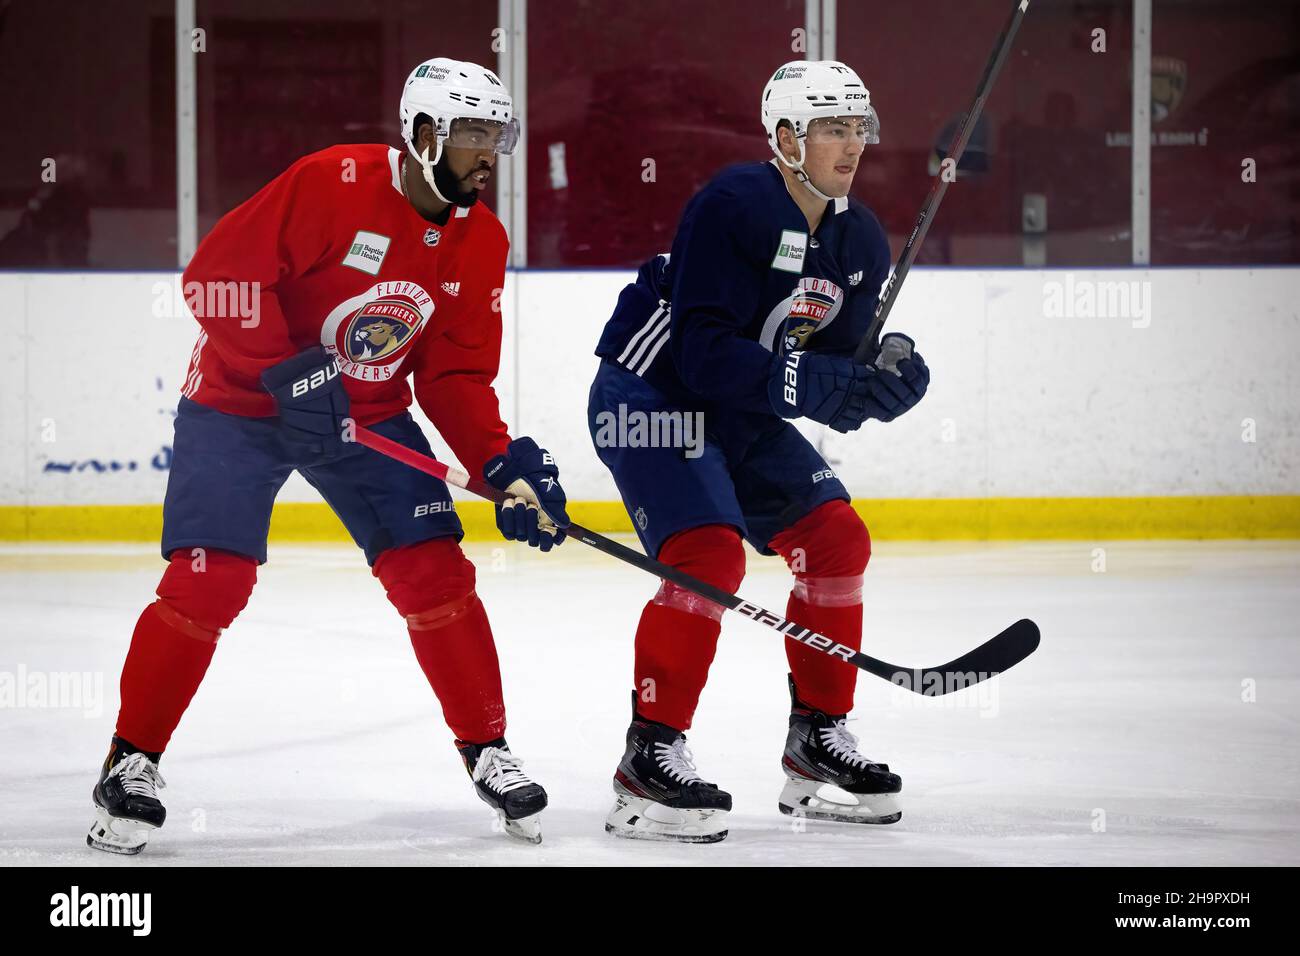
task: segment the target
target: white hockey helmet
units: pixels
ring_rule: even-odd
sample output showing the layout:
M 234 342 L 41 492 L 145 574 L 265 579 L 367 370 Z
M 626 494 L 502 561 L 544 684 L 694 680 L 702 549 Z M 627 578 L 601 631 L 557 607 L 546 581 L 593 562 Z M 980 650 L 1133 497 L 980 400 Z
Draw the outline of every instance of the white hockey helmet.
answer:
M 459 119 L 474 119 L 484 121 L 497 132 L 492 145 L 496 152 L 507 155 L 513 152 L 519 138 L 519 124 L 513 113 L 512 97 L 494 72 L 477 64 L 440 57 L 424 61 L 411 72 L 403 88 L 399 110 L 403 138 L 409 151 L 422 167 L 426 180 L 437 193 L 432 167 L 441 159 L 444 146 L 453 136 L 453 122 Z M 418 153 L 414 142 L 417 116 L 424 113 L 432 119 L 436 144 L 431 158 L 426 150 Z
M 813 185 L 804 171 L 806 137 L 810 123 L 817 118 L 862 116 L 866 126 L 866 144 L 879 144 L 879 120 L 870 100 L 869 92 L 855 71 L 839 61 L 791 61 L 779 68 L 765 86 L 762 97 L 761 115 L 771 148 L 779 161 L 794 171 L 807 188 L 821 199 L 830 200 Z M 783 120 L 789 123 L 799 145 L 798 162 L 792 162 L 781 153 L 776 131 Z

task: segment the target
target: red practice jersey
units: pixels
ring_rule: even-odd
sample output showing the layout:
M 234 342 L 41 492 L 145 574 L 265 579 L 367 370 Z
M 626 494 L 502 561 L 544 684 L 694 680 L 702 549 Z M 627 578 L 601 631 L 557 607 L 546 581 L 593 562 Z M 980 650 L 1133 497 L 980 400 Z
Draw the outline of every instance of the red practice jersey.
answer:
M 410 374 L 421 407 L 466 468 L 477 475 L 488 458 L 503 452 L 509 440 L 493 385 L 499 366 L 501 339 L 500 299 L 509 242 L 502 224 L 481 202 L 469 208 L 453 207 L 445 226 L 425 221 L 401 192 L 399 151 L 381 144 L 340 145 L 304 157 L 217 223 L 199 246 L 183 277 L 185 298 L 201 327 L 182 393 L 193 401 L 232 414 L 260 417 L 275 415 L 275 402 L 259 383 L 262 370 L 319 344 L 338 357 L 354 419 L 363 426 L 393 416 L 411 405 Z

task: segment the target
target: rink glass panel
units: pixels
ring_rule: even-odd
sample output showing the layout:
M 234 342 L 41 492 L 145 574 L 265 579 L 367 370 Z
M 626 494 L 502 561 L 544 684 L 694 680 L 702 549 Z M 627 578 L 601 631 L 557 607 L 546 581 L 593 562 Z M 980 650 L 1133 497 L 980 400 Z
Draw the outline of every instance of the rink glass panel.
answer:
M 528 167 L 528 263 L 535 267 L 631 266 L 668 247 L 683 203 L 723 165 L 768 156 L 756 104 L 775 65 L 803 55 L 795 31 L 805 28 L 803 0 L 659 0 L 638 6 L 607 0 L 552 0 L 528 4 L 528 153 L 510 161 Z M 172 269 L 176 261 L 176 157 L 174 5 L 170 0 L 138 0 L 129 4 L 13 4 L 0 22 L 7 115 L 6 149 L 0 153 L 0 269 Z M 919 262 L 968 266 L 1112 266 L 1131 262 L 1131 0 L 1034 0 L 963 165 L 920 254 Z M 496 64 L 497 4 L 452 5 L 421 0 L 322 0 L 269 5 L 259 0 L 197 0 L 206 47 L 197 57 L 199 234 L 305 153 L 340 142 L 399 142 L 396 105 L 408 69 L 433 54 Z M 1300 4 L 1290 0 L 1156 0 L 1153 13 L 1152 264 L 1248 264 L 1300 262 Z M 866 153 L 854 191 L 881 216 L 897 254 L 1007 13 L 1007 0 L 894 0 L 869 4 L 840 0 L 836 55 L 862 73 L 882 120 L 882 143 Z M 1241 182 L 1245 158 L 1256 160 L 1256 183 Z M 1092 52 L 1095 29 L 1106 31 L 1106 53 Z M 47 159 L 55 162 L 55 182 L 42 181 Z
M 1034 0 L 1019 30 L 953 183 L 920 251 L 918 263 L 965 266 L 1110 266 L 1131 263 L 1131 93 L 1132 21 L 1130 0 L 1081 3 L 1063 0 Z M 867 150 L 852 193 L 877 211 L 896 255 L 907 237 L 962 115 L 970 106 L 985 65 L 1011 9 L 1007 0 L 910 0 L 906 3 L 839 3 L 837 57 L 860 70 L 881 120 L 881 144 Z M 1105 54 L 1091 51 L 1095 29 L 1105 30 Z
M 419 62 L 439 55 L 496 66 L 492 32 L 497 24 L 496 4 L 448 4 L 414 0 L 314 0 L 310 3 L 268 4 L 254 0 L 198 0 L 197 25 L 207 31 L 208 51 L 198 58 L 199 232 L 203 236 L 221 215 L 242 202 L 303 155 L 340 143 L 401 143 L 398 105 L 406 76 Z
M 759 115 L 761 94 L 766 81 L 781 64 L 805 55 L 792 49 L 804 27 L 805 0 L 663 0 L 633 5 L 620 0 L 550 0 L 528 4 L 528 263 L 530 267 L 633 266 L 670 247 L 682 206 L 722 166 L 770 157 Z
M 1152 264 L 1259 264 L 1300 262 L 1300 6 L 1295 0 L 1207 0 L 1193 4 L 1178 0 L 1156 0 L 1153 7 L 1152 254 Z M 1255 182 L 1243 182 L 1243 160 L 1255 159 Z
M 0 81 L 4 89 L 4 149 L 0 151 L 0 269 L 169 269 L 176 261 L 176 153 L 174 35 L 172 0 L 136 0 L 128 4 L 14 3 L 0 14 Z

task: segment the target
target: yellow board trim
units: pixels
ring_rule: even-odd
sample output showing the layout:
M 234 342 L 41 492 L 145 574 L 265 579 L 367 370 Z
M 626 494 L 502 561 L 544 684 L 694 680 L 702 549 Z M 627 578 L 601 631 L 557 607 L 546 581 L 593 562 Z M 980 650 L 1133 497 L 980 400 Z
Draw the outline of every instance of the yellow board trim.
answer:
M 1098 498 L 901 499 L 855 500 L 853 506 L 866 522 L 874 540 L 1082 540 L 1105 539 L 1300 538 L 1300 495 L 1268 496 L 1198 496 Z M 162 513 L 159 505 L 0 506 L 0 541 L 156 541 L 161 534 Z M 346 542 L 351 539 L 327 505 L 314 503 L 283 503 L 275 505 L 270 538 L 277 543 Z M 620 502 L 586 501 L 569 504 L 574 520 L 599 533 L 631 532 L 631 523 Z M 456 504 L 469 541 L 488 541 L 497 537 L 490 503 L 462 502 Z

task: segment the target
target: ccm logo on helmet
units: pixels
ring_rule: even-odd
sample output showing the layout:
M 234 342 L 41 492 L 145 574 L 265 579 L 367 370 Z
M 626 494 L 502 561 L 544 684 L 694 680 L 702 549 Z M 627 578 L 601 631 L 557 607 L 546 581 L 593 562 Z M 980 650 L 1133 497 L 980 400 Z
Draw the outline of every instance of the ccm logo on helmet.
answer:
M 328 366 L 317 370 L 309 376 L 294 382 L 291 389 L 291 395 L 296 398 L 323 385 L 327 382 L 337 377 L 339 373 L 339 367 L 336 361 Z

